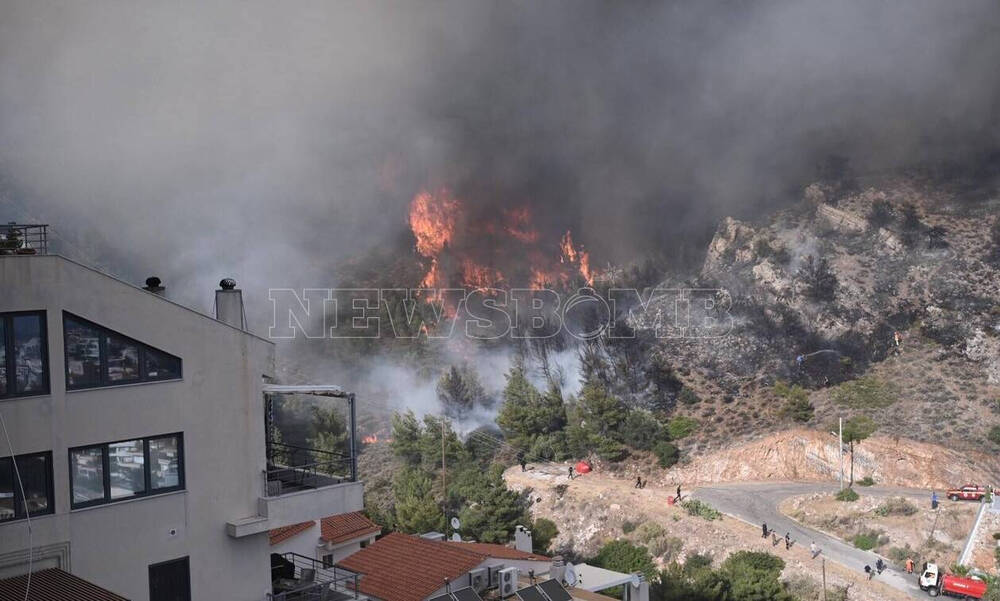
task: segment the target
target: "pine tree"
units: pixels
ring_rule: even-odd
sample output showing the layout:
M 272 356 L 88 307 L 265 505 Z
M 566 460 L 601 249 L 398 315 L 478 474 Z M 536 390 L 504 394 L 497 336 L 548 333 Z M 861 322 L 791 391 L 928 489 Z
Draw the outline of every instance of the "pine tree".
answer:
M 397 475 L 394 481 L 394 494 L 396 501 L 396 527 L 401 531 L 409 533 L 422 533 L 432 531 L 443 531 L 445 526 L 445 517 L 432 494 L 432 484 L 430 478 L 418 469 L 410 468 L 402 471 Z
M 395 455 L 408 465 L 415 466 L 421 464 L 421 450 L 420 445 L 421 427 L 412 411 L 408 411 L 402 414 L 396 413 L 392 416 L 392 448 Z
M 445 414 L 452 418 L 461 420 L 468 416 L 477 406 L 485 406 L 487 396 L 474 371 L 466 366 L 458 367 L 453 365 L 440 379 L 437 386 L 437 394 L 443 406 Z

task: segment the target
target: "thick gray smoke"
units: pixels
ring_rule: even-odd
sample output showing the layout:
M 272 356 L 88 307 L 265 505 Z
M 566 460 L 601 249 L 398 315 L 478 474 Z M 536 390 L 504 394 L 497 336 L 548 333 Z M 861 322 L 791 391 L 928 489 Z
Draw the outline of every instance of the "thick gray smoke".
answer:
M 264 330 L 268 289 L 337 286 L 340 264 L 378 247 L 409 255 L 406 206 L 421 188 L 446 186 L 486 216 L 497 208 L 530 204 L 547 236 L 571 229 L 598 266 L 644 253 L 699 249 L 722 215 L 751 216 L 795 199 L 819 162 L 832 154 L 846 156 L 860 172 L 928 160 L 970 158 L 1000 143 L 1000 5 L 995 0 L 811 2 L 792 1 L 621 3 L 595 2 L 237 2 L 145 3 L 0 0 L 0 219 L 50 222 L 59 236 L 53 244 L 60 252 L 102 264 L 134 281 L 159 274 L 174 297 L 208 311 L 217 279 L 232 275 L 246 290 L 254 330 Z
M 395 2 L 201 3 L 39 2 L 4 0 L 0 5 L 0 178 L 5 218 L 46 220 L 65 233 L 65 253 L 94 252 L 113 269 L 136 278 L 155 272 L 189 301 L 210 304 L 210 288 L 221 275 L 235 275 L 264 305 L 262 287 L 336 284 L 336 264 L 375 245 L 398 244 L 408 202 L 422 186 L 447 185 L 472 204 L 535 206 L 542 226 L 560 232 L 571 226 L 599 264 L 651 249 L 677 249 L 678 241 L 705 235 L 721 214 L 752 214 L 766 204 L 784 202 L 824 155 L 839 153 L 863 170 L 936 157 L 956 157 L 996 145 L 999 135 L 1000 4 L 982 1 L 613 3 L 561 2 Z

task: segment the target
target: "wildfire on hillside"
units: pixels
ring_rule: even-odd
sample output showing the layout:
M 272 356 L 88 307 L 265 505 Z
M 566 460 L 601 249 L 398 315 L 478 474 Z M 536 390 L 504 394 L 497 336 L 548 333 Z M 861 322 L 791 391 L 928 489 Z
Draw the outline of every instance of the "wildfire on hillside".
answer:
M 462 287 L 481 290 L 506 286 L 529 286 L 533 288 L 567 287 L 576 282 L 593 285 L 594 276 L 587 251 L 573 240 L 572 233 L 569 229 L 556 241 L 543 236 L 534 223 L 532 209 L 527 206 L 501 209 L 498 214 L 471 214 L 466 205 L 449 190 L 444 188 L 434 191 L 421 191 L 410 201 L 409 222 L 416 241 L 416 252 L 426 260 L 426 272 L 420 285 L 425 288 Z

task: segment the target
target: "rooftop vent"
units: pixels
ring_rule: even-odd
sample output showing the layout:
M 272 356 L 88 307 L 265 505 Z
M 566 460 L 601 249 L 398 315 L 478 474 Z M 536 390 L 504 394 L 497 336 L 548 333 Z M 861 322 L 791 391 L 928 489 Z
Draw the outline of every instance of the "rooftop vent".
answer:
M 150 292 L 161 296 L 164 294 L 165 288 L 162 284 L 160 278 L 154 276 L 146 279 L 145 281 L 145 285 L 143 289 Z

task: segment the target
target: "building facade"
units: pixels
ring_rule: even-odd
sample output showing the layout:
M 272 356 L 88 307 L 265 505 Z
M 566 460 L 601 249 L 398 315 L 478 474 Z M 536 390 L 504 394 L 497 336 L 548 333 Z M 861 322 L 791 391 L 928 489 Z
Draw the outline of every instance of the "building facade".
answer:
M 362 486 L 351 476 L 307 480 L 293 467 L 276 470 L 268 455 L 265 386 L 275 370 L 273 343 L 248 333 L 230 313 L 215 319 L 60 256 L 33 256 L 0 256 L 0 412 L 10 440 L 0 430 L 0 579 L 26 573 L 30 557 L 33 571 L 56 567 L 134 601 L 188 599 L 262 600 L 274 592 L 268 531 L 323 516 L 362 509 Z M 229 294 L 217 306 L 235 307 Z M 280 480 L 295 480 L 296 486 L 280 486 Z

